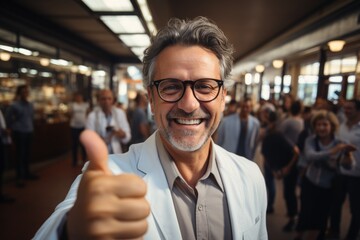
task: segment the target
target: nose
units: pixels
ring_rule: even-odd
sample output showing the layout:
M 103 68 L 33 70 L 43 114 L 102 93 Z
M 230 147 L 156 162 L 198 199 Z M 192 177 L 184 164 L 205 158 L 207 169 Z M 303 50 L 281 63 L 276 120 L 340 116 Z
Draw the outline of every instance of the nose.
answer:
M 200 105 L 199 101 L 195 98 L 194 93 L 191 87 L 192 86 L 187 85 L 185 88 L 183 97 L 177 102 L 178 107 L 188 113 L 190 113 L 197 109 Z

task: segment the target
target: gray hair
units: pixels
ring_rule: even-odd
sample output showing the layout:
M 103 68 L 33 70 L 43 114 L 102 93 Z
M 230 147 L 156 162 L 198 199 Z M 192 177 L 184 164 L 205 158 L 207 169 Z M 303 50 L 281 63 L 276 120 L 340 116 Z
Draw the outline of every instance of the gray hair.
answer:
M 205 17 L 198 17 L 192 20 L 182 20 L 175 18 L 170 19 L 166 27 L 159 31 L 156 36 L 152 38 L 152 44 L 144 51 L 143 66 L 143 84 L 146 89 L 149 86 L 153 80 L 156 58 L 166 47 L 179 44 L 182 45 L 198 45 L 211 51 L 216 55 L 220 62 L 221 79 L 225 81 L 225 87 L 230 80 L 229 79 L 233 63 L 233 59 L 232 55 L 233 51 L 233 47 L 228 41 L 222 30 L 214 23 Z

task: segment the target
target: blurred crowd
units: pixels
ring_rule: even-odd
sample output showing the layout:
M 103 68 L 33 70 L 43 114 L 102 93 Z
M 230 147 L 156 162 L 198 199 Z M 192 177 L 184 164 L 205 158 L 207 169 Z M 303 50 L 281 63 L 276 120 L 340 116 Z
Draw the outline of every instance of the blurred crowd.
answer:
M 140 91 L 137 94 L 135 99 L 131 101 L 131 107 L 125 109 L 121 103 L 117 102 L 113 92 L 107 89 L 97 91 L 97 100 L 95 105 L 91 107 L 88 101 L 85 100 L 83 94 L 79 92 L 73 93 L 72 100 L 69 104 L 69 123 L 70 133 L 61 133 L 71 136 L 71 163 L 73 167 L 82 166 L 87 160 L 86 153 L 80 141 L 80 134 L 86 129 L 90 129 L 98 133 L 107 145 L 109 154 L 126 152 L 130 145 L 144 141 L 155 129 L 151 117 L 148 112 L 148 102 L 145 93 Z M 15 169 L 16 187 L 21 188 L 26 187 L 26 181 L 36 180 L 40 177 L 31 172 L 31 162 L 32 158 L 31 153 L 34 134 L 34 108 L 33 104 L 29 98 L 29 86 L 25 85 L 20 85 L 17 89 L 12 103 L 0 112 L 0 203 L 11 203 L 16 200 L 3 192 L 3 188 L 4 174 L 10 162 L 14 163 Z M 10 151 L 14 152 L 14 156 L 10 156 Z
M 263 158 L 263 169 L 268 195 L 268 214 L 274 213 L 274 202 L 276 194 L 281 194 L 284 199 L 287 213 L 288 221 L 283 228 L 284 232 L 296 231 L 296 239 L 339 239 L 340 235 L 341 213 L 346 197 L 349 199 L 351 218 L 347 233 L 345 234 L 347 240 L 358 239 L 360 223 L 360 101 L 340 99 L 336 104 L 321 98 L 317 99 L 312 106 L 304 106 L 301 100 L 295 99 L 290 94 L 285 94 L 278 102 L 262 100 L 257 103 L 248 98 L 240 102 L 233 100 L 228 103 L 221 123 L 214 137 L 215 142 L 230 151 L 254 161 L 255 151 L 259 147 Z M 277 193 L 275 180 L 280 180 L 283 185 L 283 193 Z
M 227 104 L 219 127 L 213 136 L 215 142 L 229 151 L 256 162 L 255 152 L 259 147 L 264 160 L 262 167 L 268 194 L 268 214 L 275 213 L 274 202 L 276 194 L 281 194 L 285 201 L 288 220 L 282 231 L 296 231 L 296 239 L 339 239 L 340 233 L 341 213 L 346 197 L 349 199 L 351 219 L 346 236 L 347 240 L 358 238 L 360 223 L 360 100 L 340 100 L 335 104 L 319 97 L 312 106 L 304 106 L 301 100 L 295 99 L 290 94 L 284 94 L 279 101 L 268 101 L 261 99 L 258 103 L 247 97 L 239 102 L 232 100 Z M 105 88 L 97 93 L 97 104 L 91 108 L 80 93 L 75 93 L 69 107 L 70 126 L 72 143 L 72 166 L 82 165 L 86 160 L 86 153 L 79 139 L 81 132 L 85 129 L 91 129 L 98 133 L 107 145 L 109 153 L 119 153 L 126 152 L 130 145 L 145 141 L 156 128 L 149 113 L 149 104 L 145 92 L 138 92 L 136 97 L 126 110 L 122 104 L 117 102 L 112 91 Z M 33 133 L 33 104 L 28 100 L 29 88 L 25 85 L 18 88 L 13 102 L 4 113 L 0 112 L 0 177 L 2 181 L 6 159 L 6 146 L 14 142 L 16 150 L 16 187 L 25 187 L 25 180 L 35 180 L 39 177 L 30 172 L 30 152 Z M 0 203 L 9 203 L 15 200 L 4 193 L 0 183 Z M 277 193 L 275 183 L 279 179 L 283 185 L 283 193 Z

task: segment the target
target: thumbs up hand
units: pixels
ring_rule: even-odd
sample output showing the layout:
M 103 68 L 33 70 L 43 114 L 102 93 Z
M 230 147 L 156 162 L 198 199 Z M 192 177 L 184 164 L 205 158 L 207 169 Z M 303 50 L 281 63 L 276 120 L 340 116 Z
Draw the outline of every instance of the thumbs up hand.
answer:
M 77 198 L 72 209 L 68 212 L 67 229 L 69 239 L 132 239 L 141 237 L 147 231 L 147 223 L 146 218 L 149 214 L 150 210 L 149 204 L 145 199 L 146 189 L 146 185 L 144 181 L 136 175 L 130 174 L 112 175 L 108 165 L 108 154 L 107 149 L 102 139 L 94 132 L 86 129 L 81 136 L 81 140 L 86 150 L 88 158 L 90 162 L 88 168 L 84 173 L 78 189 Z

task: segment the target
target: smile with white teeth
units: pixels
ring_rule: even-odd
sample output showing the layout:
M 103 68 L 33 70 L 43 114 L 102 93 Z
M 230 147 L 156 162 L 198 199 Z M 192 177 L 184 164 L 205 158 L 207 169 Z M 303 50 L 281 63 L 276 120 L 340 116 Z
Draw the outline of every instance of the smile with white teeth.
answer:
M 199 119 L 174 119 L 175 122 L 179 124 L 186 125 L 197 125 L 201 123 L 203 121 Z

